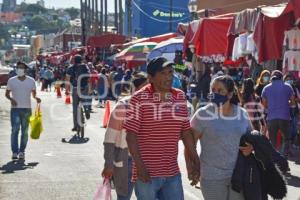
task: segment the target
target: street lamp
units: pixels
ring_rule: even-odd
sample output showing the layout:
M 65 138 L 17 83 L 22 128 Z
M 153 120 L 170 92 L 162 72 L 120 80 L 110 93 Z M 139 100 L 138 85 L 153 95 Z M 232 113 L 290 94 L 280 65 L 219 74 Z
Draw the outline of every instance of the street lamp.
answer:
M 192 17 L 192 20 L 196 20 L 197 18 L 197 11 L 198 9 L 197 0 L 190 0 L 188 4 L 188 8 L 190 13 L 191 13 Z

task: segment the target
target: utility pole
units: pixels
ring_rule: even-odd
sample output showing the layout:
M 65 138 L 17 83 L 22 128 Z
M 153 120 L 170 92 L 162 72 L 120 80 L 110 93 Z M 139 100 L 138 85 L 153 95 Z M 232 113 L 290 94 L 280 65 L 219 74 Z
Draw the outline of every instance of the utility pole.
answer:
M 173 15 L 172 17 L 173 13 L 172 15 L 173 11 L 173 0 L 170 0 L 170 12 L 169 27 L 169 31 L 172 32 L 172 28 L 173 24 L 172 22 L 173 18 L 172 20 Z
M 119 32 L 118 27 L 118 0 L 114 0 L 114 26 L 117 34 Z
M 132 5 L 131 0 L 126 0 L 126 5 L 128 10 L 127 19 L 128 25 L 127 23 L 128 37 L 131 38 L 132 36 Z
M 103 4 L 103 0 L 100 0 L 100 11 L 101 9 L 100 14 L 100 32 L 102 36 L 103 32 L 103 23 L 104 25 L 103 20 L 103 12 L 104 14 L 103 10 L 104 12 L 103 6 L 104 8 Z
M 108 31 L 108 12 L 107 14 L 108 9 L 107 11 L 108 7 L 107 5 L 108 1 L 106 0 L 104 0 L 105 4 L 105 11 L 104 9 L 105 13 L 105 33 L 109 32 Z
M 121 34 L 122 36 L 123 32 L 123 16 L 124 14 L 123 13 L 122 0 L 119 0 L 119 34 Z
M 92 0 L 92 10 L 91 14 L 92 12 L 91 19 L 91 24 L 93 25 L 94 24 L 95 12 L 95 0 Z
M 96 30 L 95 33 L 96 36 L 99 32 L 99 14 L 98 10 L 99 10 L 98 0 L 95 0 L 95 5 L 96 9 L 95 13 L 96 11 L 96 26 L 97 26 L 95 30 Z
M 84 7 L 83 0 L 80 0 L 80 6 L 81 22 L 81 32 L 82 30 L 81 37 L 81 46 L 85 46 L 86 44 L 85 45 L 86 40 L 85 33 L 86 35 L 85 30 L 85 15 L 86 13 L 84 12 L 85 8 Z
M 91 27 L 91 0 L 88 0 L 87 15 L 87 20 L 86 18 L 87 24 L 88 36 L 90 33 L 91 29 L 90 25 Z

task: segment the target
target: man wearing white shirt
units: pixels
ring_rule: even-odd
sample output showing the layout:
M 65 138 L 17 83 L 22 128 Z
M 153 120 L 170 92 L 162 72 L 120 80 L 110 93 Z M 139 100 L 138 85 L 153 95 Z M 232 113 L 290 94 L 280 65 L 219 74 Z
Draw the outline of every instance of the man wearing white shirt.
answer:
M 28 140 L 28 133 L 29 119 L 31 115 L 31 99 L 30 97 L 31 93 L 38 103 L 42 102 L 40 98 L 36 97 L 36 87 L 35 80 L 27 75 L 26 77 L 25 70 L 29 67 L 24 63 L 19 61 L 17 64 L 16 71 L 17 75 L 9 79 L 7 85 L 6 94 L 6 98 L 10 100 L 11 104 L 11 124 L 12 128 L 11 139 L 12 159 L 14 160 L 18 159 L 23 160 L 25 159 L 25 150 Z M 21 135 L 20 148 L 18 142 L 18 137 L 20 128 L 21 126 Z

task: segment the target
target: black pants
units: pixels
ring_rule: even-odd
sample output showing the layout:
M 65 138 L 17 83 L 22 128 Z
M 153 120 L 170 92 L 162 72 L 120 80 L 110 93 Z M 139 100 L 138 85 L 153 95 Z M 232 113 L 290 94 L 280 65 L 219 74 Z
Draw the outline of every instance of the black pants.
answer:
M 281 132 L 283 137 L 284 143 L 284 149 L 283 151 L 284 155 L 287 155 L 289 150 L 290 138 L 291 138 L 290 131 L 290 122 L 289 120 L 276 119 L 268 121 L 268 126 L 269 136 L 272 143 L 275 148 L 277 136 L 279 129 Z

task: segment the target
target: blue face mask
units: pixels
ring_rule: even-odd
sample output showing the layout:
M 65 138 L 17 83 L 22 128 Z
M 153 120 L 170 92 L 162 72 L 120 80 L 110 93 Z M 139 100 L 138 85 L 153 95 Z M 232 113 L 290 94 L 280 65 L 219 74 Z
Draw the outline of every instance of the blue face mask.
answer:
M 215 104 L 219 107 L 226 103 L 228 101 L 228 97 L 227 96 L 216 93 L 211 93 L 209 99 L 210 97 L 211 102 Z
M 268 77 L 263 77 L 263 81 L 264 83 L 268 83 L 270 80 L 270 78 Z
M 287 80 L 286 83 L 290 85 L 293 85 L 293 80 Z

